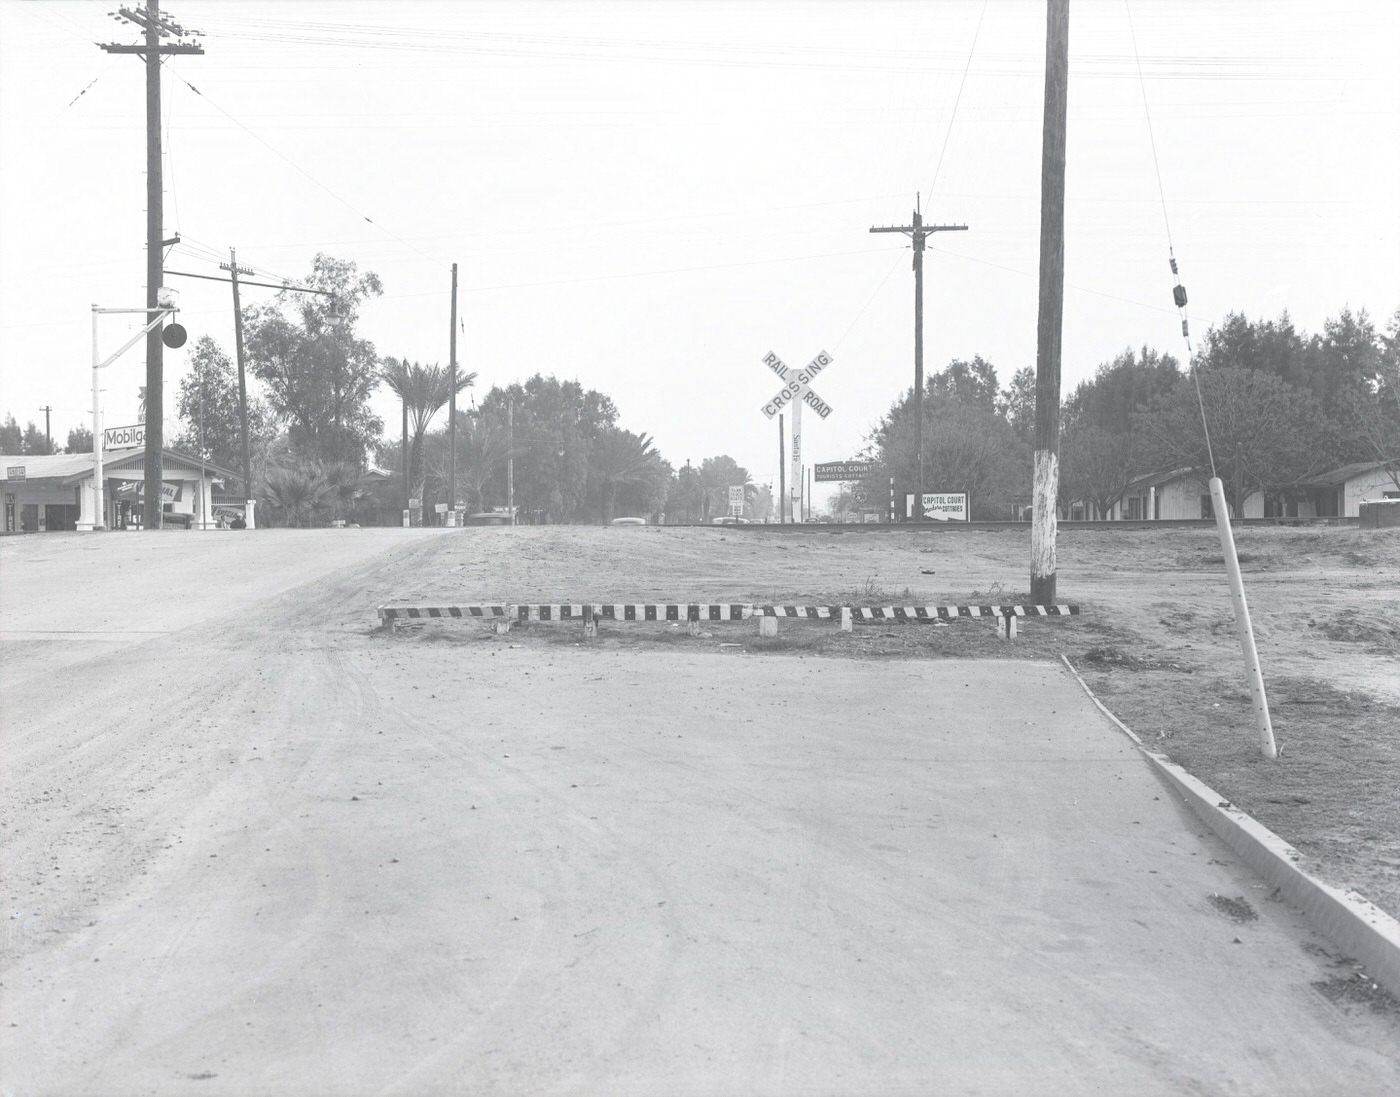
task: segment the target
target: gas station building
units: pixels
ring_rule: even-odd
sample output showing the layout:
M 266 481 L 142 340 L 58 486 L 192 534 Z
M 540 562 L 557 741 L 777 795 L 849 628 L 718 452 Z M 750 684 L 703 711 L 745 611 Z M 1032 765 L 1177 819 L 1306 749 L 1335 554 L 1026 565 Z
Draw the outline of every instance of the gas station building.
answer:
M 93 529 L 95 505 L 94 464 L 92 453 L 10 456 L 0 458 L 5 533 Z M 198 529 L 216 529 L 237 517 L 253 528 L 253 504 L 216 498 L 215 486 L 238 481 L 240 475 L 186 453 L 166 448 L 162 451 L 164 523 Z M 110 529 L 141 528 L 143 507 L 145 446 L 103 450 L 103 513 L 96 525 Z

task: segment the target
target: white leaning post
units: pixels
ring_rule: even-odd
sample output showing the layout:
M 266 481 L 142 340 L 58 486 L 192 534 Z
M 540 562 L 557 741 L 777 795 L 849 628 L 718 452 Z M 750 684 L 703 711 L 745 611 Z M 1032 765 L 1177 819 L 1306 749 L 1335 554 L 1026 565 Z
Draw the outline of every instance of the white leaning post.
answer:
M 596 638 L 598 634 L 598 629 L 593 605 L 583 605 L 583 632 L 585 639 L 592 638 Z
M 847 606 L 842 606 L 840 610 L 840 630 L 844 632 L 849 632 L 853 631 L 853 624 L 851 608 Z
M 1250 682 L 1261 751 L 1265 758 L 1274 759 L 1278 753 L 1273 733 L 1264 684 L 1247 605 L 1222 482 L 1219 477 L 1211 477 L 1209 485 L 1216 522 L 1228 576 L 1238 639 L 1243 653 Z
M 762 614 L 759 618 L 759 635 L 762 637 L 772 637 L 777 635 L 778 629 L 778 622 L 776 617 Z

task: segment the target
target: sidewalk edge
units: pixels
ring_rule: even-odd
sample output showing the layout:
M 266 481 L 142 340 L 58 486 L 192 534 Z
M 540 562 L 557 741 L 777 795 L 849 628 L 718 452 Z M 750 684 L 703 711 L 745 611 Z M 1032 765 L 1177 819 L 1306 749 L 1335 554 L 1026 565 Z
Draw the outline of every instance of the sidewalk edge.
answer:
M 1400 999 L 1400 922 L 1358 893 L 1333 887 L 1313 877 L 1298 864 L 1302 853 L 1175 763 L 1145 747 L 1140 738 L 1102 704 L 1067 657 L 1060 657 L 1095 706 L 1136 744 L 1140 751 L 1204 822 L 1255 872 L 1303 911 L 1308 920 L 1344 952 L 1364 966 L 1368 975 L 1393 995 Z

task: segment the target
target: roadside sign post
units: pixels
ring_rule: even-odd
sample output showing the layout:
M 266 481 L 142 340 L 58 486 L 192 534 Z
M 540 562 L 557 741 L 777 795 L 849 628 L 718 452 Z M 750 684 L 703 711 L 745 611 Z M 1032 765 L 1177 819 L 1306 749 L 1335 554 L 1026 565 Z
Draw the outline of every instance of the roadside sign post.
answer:
M 770 420 L 786 408 L 791 407 L 792 430 L 790 489 L 793 520 L 798 522 L 802 495 L 801 409 L 803 404 L 810 406 L 822 419 L 826 419 L 834 409 L 811 388 L 811 382 L 832 363 L 832 357 L 823 349 L 800 372 L 788 366 L 771 350 L 761 361 L 784 381 L 784 387 L 760 409 Z

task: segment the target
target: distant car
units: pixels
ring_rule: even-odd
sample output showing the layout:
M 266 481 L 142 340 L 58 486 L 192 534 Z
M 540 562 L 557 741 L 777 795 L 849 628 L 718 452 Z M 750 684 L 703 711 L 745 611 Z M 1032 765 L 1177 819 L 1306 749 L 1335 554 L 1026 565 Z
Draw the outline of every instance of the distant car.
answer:
M 751 524 L 749 519 L 730 515 L 724 515 L 712 518 L 712 524 L 719 525 L 728 525 Z
M 645 518 L 628 516 L 626 517 L 619 517 L 611 520 L 610 525 L 615 526 L 643 526 L 647 524 Z
M 476 526 L 497 525 L 509 525 L 511 518 L 509 513 L 492 511 L 488 512 L 479 512 L 468 515 L 465 521 L 466 525 Z

